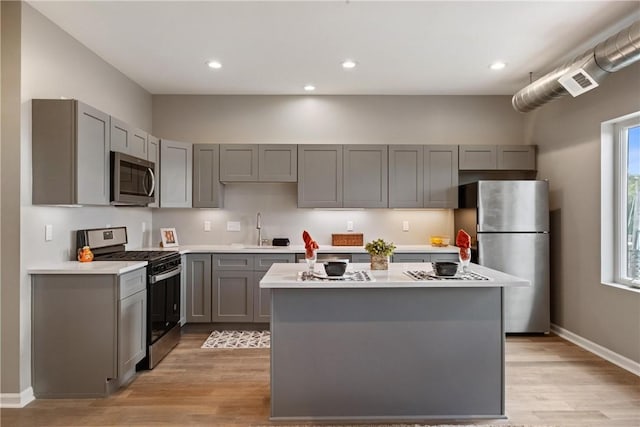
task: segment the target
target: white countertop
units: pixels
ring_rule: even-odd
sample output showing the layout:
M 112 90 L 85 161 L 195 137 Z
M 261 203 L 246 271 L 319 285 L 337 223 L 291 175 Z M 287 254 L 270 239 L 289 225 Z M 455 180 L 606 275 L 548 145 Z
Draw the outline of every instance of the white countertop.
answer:
M 130 271 L 136 270 L 147 266 L 147 261 L 95 261 L 82 263 L 77 261 L 62 262 L 42 265 L 27 269 L 28 274 L 72 274 L 76 275 L 87 274 L 92 275 L 96 274 L 109 275 L 120 275 Z
M 375 280 L 370 282 L 361 282 L 337 280 L 325 281 L 298 281 L 298 272 L 303 271 L 307 268 L 306 264 L 292 264 L 274 263 L 260 282 L 260 288 L 395 288 L 401 287 L 408 288 L 465 287 L 521 287 L 530 286 L 530 282 L 526 280 L 475 264 L 471 264 L 469 268 L 472 272 L 478 273 L 491 279 L 489 280 L 432 280 L 416 281 L 403 272 L 410 270 L 419 270 L 432 271 L 431 263 L 389 263 L 389 270 L 370 270 L 369 263 L 349 263 L 348 271 L 366 270 L 371 273 Z M 323 272 L 321 263 L 316 263 L 316 272 Z
M 239 244 L 230 244 L 226 245 L 182 245 L 177 247 L 161 248 L 143 248 L 139 250 L 155 250 L 178 251 L 182 254 L 193 253 L 302 253 L 306 250 L 303 245 L 278 246 L 263 246 Z M 457 253 L 459 249 L 455 246 L 439 247 L 430 245 L 397 245 L 395 253 Z M 321 245 L 317 253 L 367 253 L 363 246 L 341 246 Z

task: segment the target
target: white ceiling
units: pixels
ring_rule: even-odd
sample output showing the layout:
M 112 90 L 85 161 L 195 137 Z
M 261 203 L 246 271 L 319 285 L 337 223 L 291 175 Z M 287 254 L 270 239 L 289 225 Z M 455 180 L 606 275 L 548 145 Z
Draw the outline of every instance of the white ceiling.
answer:
M 317 94 L 513 94 L 529 82 L 529 71 L 538 77 L 554 68 L 569 55 L 576 55 L 640 17 L 640 1 L 514 1 L 510 2 L 462 1 L 435 2 L 351 1 L 286 2 L 210 1 L 69 1 L 28 1 L 34 7 L 101 57 L 153 94 L 301 94 L 306 83 L 315 84 Z M 499 72 L 489 70 L 488 65 L 496 59 L 508 62 L 507 68 Z M 359 62 L 356 70 L 342 70 L 341 63 L 347 57 Z M 210 70 L 205 63 L 215 58 L 224 65 L 220 70 Z

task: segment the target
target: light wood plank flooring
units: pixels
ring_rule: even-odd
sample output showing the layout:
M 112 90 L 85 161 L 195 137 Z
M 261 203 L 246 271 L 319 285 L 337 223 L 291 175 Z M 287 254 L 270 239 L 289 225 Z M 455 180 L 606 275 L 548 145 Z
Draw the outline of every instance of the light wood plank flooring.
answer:
M 143 372 L 126 388 L 106 399 L 60 400 L 36 400 L 23 409 L 1 409 L 2 427 L 15 426 L 232 426 L 269 425 L 269 351 L 262 349 L 228 350 L 199 349 L 208 334 L 193 328 L 184 328 L 181 343 L 152 371 Z M 499 424 L 545 426 L 615 426 L 640 427 L 640 378 L 555 336 L 518 336 L 507 338 L 506 397 L 508 420 L 481 421 L 476 424 Z

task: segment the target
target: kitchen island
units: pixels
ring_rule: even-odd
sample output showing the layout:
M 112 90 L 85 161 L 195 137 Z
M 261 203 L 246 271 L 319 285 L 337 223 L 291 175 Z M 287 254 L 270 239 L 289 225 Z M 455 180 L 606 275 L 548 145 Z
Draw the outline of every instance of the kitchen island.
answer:
M 373 281 L 300 281 L 300 274 L 307 266 L 292 264 L 274 264 L 260 283 L 261 288 L 271 288 L 271 420 L 360 421 L 413 421 L 435 419 L 505 418 L 504 397 L 504 362 L 503 287 L 528 286 L 528 281 L 477 265 L 471 264 L 471 271 L 480 275 L 470 280 L 413 280 L 405 271 L 432 271 L 430 263 L 395 263 L 385 271 L 369 271 L 369 264 L 350 264 L 349 271 L 364 271 Z M 322 265 L 315 267 L 320 273 Z

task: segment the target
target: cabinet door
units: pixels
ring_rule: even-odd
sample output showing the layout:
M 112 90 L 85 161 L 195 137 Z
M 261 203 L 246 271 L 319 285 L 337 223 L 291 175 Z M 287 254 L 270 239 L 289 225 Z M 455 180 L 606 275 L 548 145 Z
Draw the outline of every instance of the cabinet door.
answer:
M 431 261 L 431 255 L 427 253 L 394 253 L 392 257 L 392 262 L 397 263 L 422 263 Z
M 161 153 L 160 160 L 162 173 L 160 179 L 161 184 L 160 207 L 166 208 L 187 207 L 192 207 L 192 145 L 189 143 L 165 140 L 161 140 Z
M 297 182 L 297 145 L 283 145 L 259 145 L 259 164 L 258 168 L 259 174 L 259 181 L 266 182 Z
M 160 182 L 160 177 L 161 173 L 160 168 L 160 144 L 159 139 L 151 135 L 148 135 L 147 140 L 147 160 L 148 160 L 154 163 L 155 184 L 154 197 L 154 202 L 149 204 L 148 207 L 159 208 Z
M 111 151 L 115 151 L 124 153 L 129 154 L 130 152 L 129 142 L 132 134 L 132 130 L 131 126 L 124 122 L 114 117 L 110 117 L 110 147 Z
M 497 167 L 496 145 L 468 145 L 468 146 L 459 146 L 459 170 L 495 170 Z
M 212 281 L 212 273 L 211 254 L 188 254 L 186 258 L 187 265 L 186 272 L 186 321 L 189 323 L 207 323 L 211 322 Z
M 193 207 L 204 208 L 219 208 L 223 206 L 222 186 L 220 183 L 219 173 L 220 157 L 219 153 L 220 147 L 216 144 L 194 144 L 193 149 Z
M 214 270 L 212 290 L 213 290 L 212 307 L 212 322 L 252 322 L 254 309 L 253 304 L 253 297 L 255 285 L 255 276 L 253 271 L 236 271 Z
M 389 145 L 389 208 L 422 208 L 424 204 L 423 146 L 415 145 Z
M 343 153 L 341 145 L 299 145 L 298 150 L 298 207 L 325 207 L 329 208 L 342 207 L 343 191 Z
M 343 150 L 344 161 L 343 166 L 343 207 L 368 208 L 388 208 L 388 149 L 386 145 L 344 145 Z
M 128 154 L 143 159 L 147 159 L 148 155 L 148 149 L 147 132 L 139 129 L 132 129 L 130 134 L 129 149 Z
M 254 182 L 258 181 L 258 144 L 220 144 L 220 182 Z
M 99 205 L 109 205 L 110 201 L 110 184 L 109 153 L 110 149 L 109 134 L 109 116 L 85 104 L 77 102 L 77 141 L 76 154 L 77 158 L 76 187 L 78 204 Z
M 497 168 L 501 170 L 536 170 L 536 146 L 528 145 L 524 146 L 497 146 Z
M 143 359 L 146 354 L 146 332 L 147 294 L 145 289 L 119 301 L 118 344 L 118 377 L 120 382 L 127 381 L 129 374 L 134 373 L 136 363 Z
M 266 273 L 267 272 L 254 272 L 254 306 L 253 321 L 257 323 L 266 323 L 270 322 L 271 314 L 271 289 L 261 289 L 259 283 Z
M 424 147 L 424 207 L 431 208 L 458 208 L 458 146 L 434 145 L 428 145 Z

